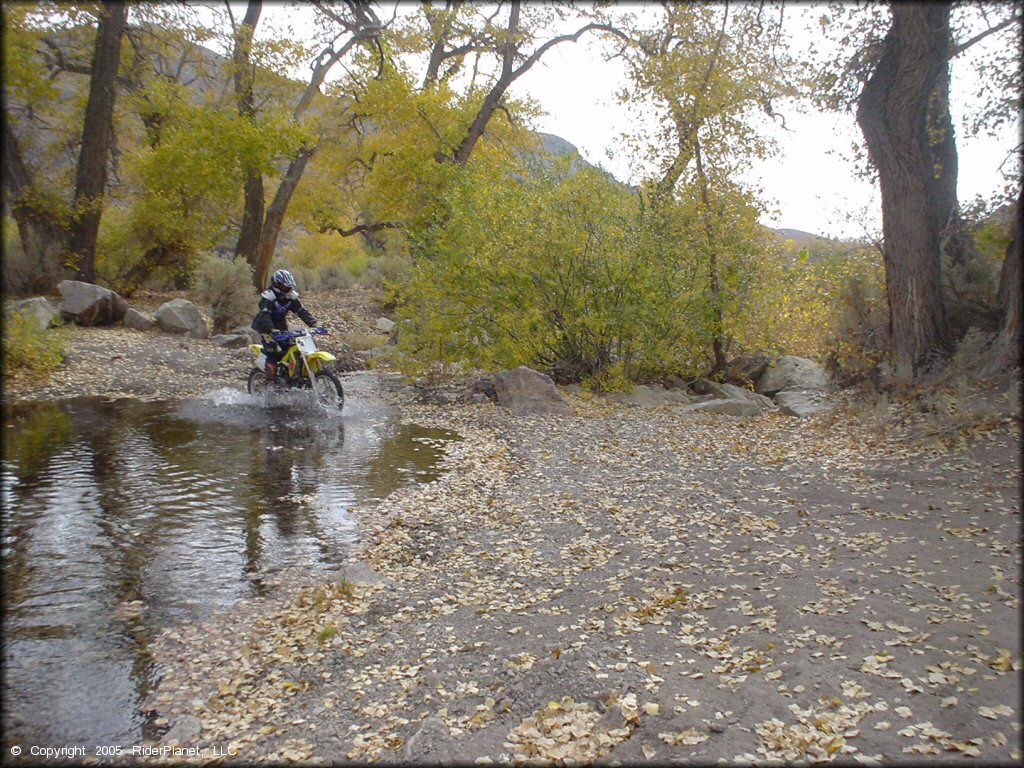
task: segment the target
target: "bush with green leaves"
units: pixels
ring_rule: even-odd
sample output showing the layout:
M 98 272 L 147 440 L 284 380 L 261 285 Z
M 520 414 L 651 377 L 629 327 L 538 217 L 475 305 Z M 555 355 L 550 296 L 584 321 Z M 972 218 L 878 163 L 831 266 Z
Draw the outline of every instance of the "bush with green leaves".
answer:
M 232 260 L 209 254 L 203 254 L 199 259 L 192 273 L 192 284 L 194 293 L 199 302 L 210 306 L 214 333 L 224 333 L 233 326 L 246 322 L 255 314 L 258 298 L 252 283 L 251 268 L 243 259 Z
M 705 369 L 709 341 L 706 272 L 687 235 L 686 211 L 673 206 L 657 213 L 644 209 L 636 195 L 595 169 L 569 174 L 565 168 L 526 167 L 517 175 L 496 175 L 482 168 L 469 167 L 450 185 L 443 202 L 447 211 L 442 220 L 413 234 L 414 263 L 398 294 L 399 346 L 415 363 L 464 362 L 482 368 L 530 365 L 547 370 L 559 381 L 587 381 L 601 386 L 602 377 L 641 379 L 653 372 L 692 373 Z
M 5 377 L 19 375 L 26 372 L 35 375 L 44 375 L 56 367 L 63 361 L 70 333 L 68 327 L 60 326 L 40 330 L 35 320 L 16 312 L 6 316 L 4 324 L 3 355 L 3 369 Z

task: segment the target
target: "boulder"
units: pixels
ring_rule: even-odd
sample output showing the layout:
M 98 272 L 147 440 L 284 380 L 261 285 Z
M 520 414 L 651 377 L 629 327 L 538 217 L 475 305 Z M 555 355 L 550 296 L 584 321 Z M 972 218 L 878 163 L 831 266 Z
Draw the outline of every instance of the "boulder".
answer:
M 463 396 L 463 401 L 469 403 L 480 404 L 490 402 L 497 402 L 497 394 L 495 388 L 495 381 L 493 376 L 485 376 L 472 383 L 466 390 Z
M 189 300 L 179 298 L 166 302 L 158 308 L 155 314 L 155 319 L 160 328 L 166 332 L 176 334 L 185 334 L 192 338 L 207 338 L 209 334 L 206 324 L 201 315 L 197 306 Z
M 770 359 L 766 354 L 742 355 L 730 361 L 726 365 L 725 374 L 727 379 L 742 386 L 748 385 L 753 386 L 763 374 L 770 364 Z
M 768 367 L 758 381 L 756 392 L 771 397 L 783 389 L 790 388 L 809 390 L 825 390 L 828 385 L 828 380 L 825 370 L 820 364 L 805 358 L 793 356 L 783 356 L 773 365 Z
M 793 388 L 788 388 L 776 393 L 774 399 L 781 412 L 787 415 L 801 418 L 810 416 L 829 407 L 822 390 L 809 390 Z
M 247 335 L 237 334 L 221 334 L 210 337 L 211 342 L 218 346 L 225 348 L 246 348 L 250 343 Z
M 495 375 L 494 386 L 498 404 L 510 409 L 512 413 L 517 415 L 538 414 L 571 415 L 570 407 L 558 391 L 551 377 L 521 365 L 513 370 L 502 371 Z
M 742 387 L 727 383 L 720 383 L 700 378 L 694 385 L 694 389 L 701 394 L 708 394 L 719 400 L 748 400 L 758 404 L 761 410 L 775 409 L 775 404 L 770 398 Z
M 137 330 L 144 331 L 151 329 L 156 325 L 156 321 L 133 308 L 129 306 L 123 319 L 125 325 L 130 328 Z
M 54 324 L 60 321 L 60 312 L 43 296 L 19 301 L 8 306 L 6 311 L 7 315 L 19 314 L 34 327 L 40 331 L 45 330 Z
M 684 393 L 674 389 L 668 389 L 658 386 L 636 385 L 630 392 L 610 393 L 605 398 L 632 407 L 650 408 L 670 404 L 688 403 L 692 400 Z
M 378 317 L 375 324 L 377 330 L 381 333 L 387 335 L 396 327 L 396 323 L 388 318 L 384 317 Z
M 403 758 L 410 763 L 437 765 L 450 764 L 462 757 L 447 725 L 443 719 L 437 716 L 429 716 L 424 719 L 418 729 L 407 741 L 403 747 Z
M 247 323 L 246 324 L 238 325 L 228 331 L 231 334 L 245 335 L 250 339 L 251 343 L 259 343 L 261 340 L 261 334 L 256 331 Z
M 108 325 L 123 319 L 128 309 L 127 300 L 109 289 L 96 285 L 78 281 L 64 280 L 59 283 L 58 288 L 62 296 L 61 313 L 64 318 L 83 326 Z
M 196 740 L 202 733 L 202 723 L 200 719 L 193 715 L 184 714 L 177 718 L 174 724 L 164 736 L 160 743 L 167 745 L 187 746 Z
M 712 413 L 735 416 L 753 416 L 761 414 L 764 410 L 761 404 L 753 400 L 745 398 L 743 399 L 714 399 L 690 404 L 676 409 L 678 412 L 693 413 Z

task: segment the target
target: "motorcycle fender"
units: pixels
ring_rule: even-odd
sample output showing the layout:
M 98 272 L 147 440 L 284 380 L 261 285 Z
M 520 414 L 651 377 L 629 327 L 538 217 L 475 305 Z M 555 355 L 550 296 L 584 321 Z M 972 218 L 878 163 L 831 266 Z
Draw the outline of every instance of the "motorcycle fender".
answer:
M 337 359 L 335 356 L 328 352 L 322 351 L 318 351 L 309 355 L 308 358 L 310 361 L 327 362 L 333 361 Z
M 252 354 L 259 356 L 262 352 L 262 346 L 259 344 L 250 344 L 249 349 Z

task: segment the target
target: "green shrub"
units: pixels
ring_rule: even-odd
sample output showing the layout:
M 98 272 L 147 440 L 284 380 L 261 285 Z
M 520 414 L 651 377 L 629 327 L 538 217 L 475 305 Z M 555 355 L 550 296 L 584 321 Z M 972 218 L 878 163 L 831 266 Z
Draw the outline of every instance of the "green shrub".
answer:
M 322 289 L 344 289 L 351 288 L 356 282 L 355 278 L 348 268 L 340 264 L 332 264 L 322 265 L 319 269 L 319 287 Z
M 36 375 L 44 375 L 56 367 L 63 361 L 67 344 L 70 337 L 70 330 L 66 327 L 54 327 L 41 332 L 33 319 L 27 318 L 19 313 L 13 313 L 5 319 L 3 339 L 3 364 L 5 377 L 17 375 L 26 372 Z
M 861 383 L 881 384 L 879 378 L 882 374 L 889 344 L 888 319 L 883 278 L 871 271 L 852 271 L 847 274 L 841 288 L 826 365 L 837 384 L 843 387 Z
M 193 291 L 200 302 L 211 306 L 214 334 L 224 333 L 233 326 L 245 322 L 255 314 L 257 303 L 257 294 L 253 286 L 250 266 L 243 260 L 230 260 L 209 254 L 202 254 L 192 274 Z
M 370 259 L 364 273 L 358 277 L 358 283 L 373 290 L 382 290 L 389 284 L 400 282 L 409 273 L 411 266 L 410 258 L 395 254 L 386 254 Z

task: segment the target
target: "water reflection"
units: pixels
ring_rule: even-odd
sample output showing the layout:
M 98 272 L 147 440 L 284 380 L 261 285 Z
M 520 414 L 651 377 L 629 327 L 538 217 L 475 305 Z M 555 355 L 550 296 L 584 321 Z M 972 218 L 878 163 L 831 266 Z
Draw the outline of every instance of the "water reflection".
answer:
M 309 408 L 308 403 L 266 404 L 245 396 L 182 403 L 82 400 L 5 409 L 2 482 L 3 496 L 4 703 L 6 744 L 139 743 L 144 719 L 136 708 L 154 681 L 145 646 L 158 629 L 183 620 L 194 620 L 265 589 L 265 574 L 292 567 L 325 572 L 340 566 L 357 532 L 348 507 L 383 496 L 402 484 L 432 479 L 438 454 L 434 441 L 454 438 L 450 433 L 397 424 L 378 404 L 359 408 L 360 398 L 349 396 L 344 416 Z

